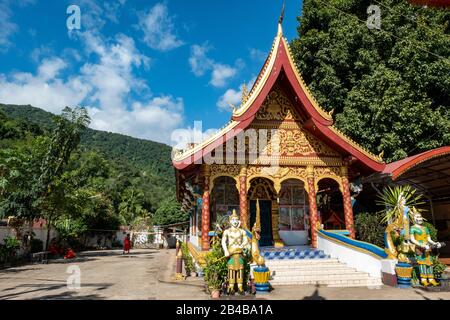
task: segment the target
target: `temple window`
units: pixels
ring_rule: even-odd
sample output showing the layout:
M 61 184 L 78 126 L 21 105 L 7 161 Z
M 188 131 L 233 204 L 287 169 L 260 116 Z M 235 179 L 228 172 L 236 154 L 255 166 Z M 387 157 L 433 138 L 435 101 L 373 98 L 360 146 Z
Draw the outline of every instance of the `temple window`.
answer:
M 214 186 L 212 194 L 211 209 L 211 225 L 218 221 L 218 217 L 223 217 L 231 213 L 234 208 L 239 215 L 239 195 L 238 191 L 236 187 L 236 182 L 234 178 L 228 177 L 220 177 L 214 180 Z
M 296 230 L 297 231 L 307 229 L 308 220 L 308 207 L 307 198 L 303 182 L 294 179 L 290 179 L 282 183 L 279 202 L 279 230 L 288 231 Z

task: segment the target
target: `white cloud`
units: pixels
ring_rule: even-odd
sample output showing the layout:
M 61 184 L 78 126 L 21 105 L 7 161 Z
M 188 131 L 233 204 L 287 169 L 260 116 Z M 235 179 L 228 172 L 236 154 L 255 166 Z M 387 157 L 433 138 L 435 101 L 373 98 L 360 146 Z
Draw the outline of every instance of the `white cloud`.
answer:
M 40 60 L 37 69 L 34 73 L 15 72 L 8 75 L 0 74 L 0 102 L 11 104 L 30 104 L 58 114 L 64 106 L 70 106 L 81 105 L 87 107 L 92 120 L 91 127 L 97 129 L 120 133 L 161 142 L 169 143 L 172 130 L 182 125 L 184 110 L 183 100 L 169 95 L 151 96 L 150 89 L 144 80 L 135 76 L 135 69 L 148 66 L 149 58 L 139 52 L 132 38 L 119 34 L 113 39 L 105 39 L 97 34 L 86 32 L 81 32 L 78 38 L 83 41 L 85 48 L 85 56 L 89 57 L 89 61 L 81 65 L 78 71 L 69 76 L 65 75 L 65 71 L 70 65 L 71 60 L 58 57 L 47 57 Z
M 235 76 L 237 72 L 236 68 L 221 64 L 214 64 L 213 66 L 212 77 L 210 82 L 213 86 L 218 87 L 222 87 L 226 85 L 228 79 L 229 79 Z
M 235 106 L 238 107 L 241 101 L 242 97 L 243 89 L 243 85 L 241 85 L 238 90 L 232 89 L 228 89 L 219 99 L 216 105 L 221 111 L 231 111 L 230 103 L 231 104 Z M 254 83 L 257 77 L 253 77 L 246 85 L 248 89 L 249 90 L 250 90 Z
M 188 60 L 191 67 L 191 71 L 198 77 L 203 76 L 207 72 L 211 71 L 211 77 L 210 84 L 216 87 L 224 87 L 227 83 L 227 81 L 235 76 L 240 68 L 242 68 L 242 60 L 237 60 L 235 66 L 226 65 L 226 64 L 219 63 L 208 57 L 207 54 L 211 48 L 207 42 L 202 45 L 191 45 L 191 52 L 190 56 Z
M 210 46 L 206 43 L 202 45 L 195 45 L 191 46 L 191 53 L 188 61 L 191 67 L 191 70 L 197 77 L 202 76 L 210 69 L 214 63 L 213 60 L 209 59 L 206 54 L 210 50 Z
M 92 122 L 91 126 L 96 129 L 120 133 L 140 138 L 151 139 L 157 141 L 169 143 L 170 134 L 176 128 L 182 124 L 183 120 L 184 104 L 182 98 L 175 98 L 171 96 L 162 96 L 153 98 L 144 104 L 143 102 L 137 102 L 133 103 L 130 110 L 123 108 L 100 109 L 96 108 L 90 108 L 89 111 L 92 118 Z
M 10 1 L 0 1 L 0 51 L 6 51 L 12 45 L 10 38 L 14 33 L 18 31 L 18 26 L 11 21 L 11 14 Z
M 126 2 L 122 0 L 116 1 L 108 1 L 86 0 L 78 0 L 75 4 L 79 6 L 81 11 L 81 26 L 82 30 L 88 30 L 91 32 L 97 31 L 102 29 L 108 21 L 114 23 L 118 23 L 122 7 Z M 72 31 L 69 31 L 69 33 L 78 33 L 77 29 Z
M 48 58 L 43 60 L 41 65 L 38 68 L 38 75 L 41 79 L 45 81 L 50 80 L 56 77 L 67 65 L 62 59 L 56 57 L 54 58 L 48 59 Z
M 4 75 L 0 75 L 0 102 L 8 104 L 18 104 L 22 105 L 29 104 L 52 112 L 59 113 L 64 106 L 73 105 L 79 105 L 86 97 L 90 89 L 89 85 L 85 84 L 76 78 L 70 78 L 66 81 L 57 78 L 53 79 L 44 79 L 41 74 L 34 75 L 27 73 L 17 73 L 8 78 Z
M 251 59 L 252 59 L 258 62 L 261 62 L 265 60 L 268 54 L 260 50 L 255 48 L 251 48 L 250 51 L 250 55 Z
M 13 43 L 11 40 L 12 36 L 19 31 L 19 27 L 12 19 L 14 12 L 18 9 L 13 6 L 24 7 L 35 4 L 35 0 L 0 0 L 0 53 L 7 52 L 12 45 L 13 47 Z
M 176 37 L 175 32 L 175 26 L 173 22 L 173 17 L 169 15 L 167 6 L 163 3 L 158 3 L 147 12 L 141 12 L 139 15 L 139 26 L 142 30 L 144 34 L 143 40 L 150 48 L 162 51 L 168 51 L 182 46 L 185 43 Z

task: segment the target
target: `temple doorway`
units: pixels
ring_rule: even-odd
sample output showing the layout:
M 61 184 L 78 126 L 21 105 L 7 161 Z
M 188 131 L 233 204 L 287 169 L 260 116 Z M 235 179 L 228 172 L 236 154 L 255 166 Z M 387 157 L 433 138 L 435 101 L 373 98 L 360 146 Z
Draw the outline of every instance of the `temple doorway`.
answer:
M 325 178 L 318 181 L 317 204 L 319 216 L 319 219 L 324 229 L 335 230 L 343 230 L 346 228 L 345 223 L 344 209 L 343 200 L 343 196 L 338 183 L 334 180 L 330 178 Z
M 255 178 L 250 181 L 250 188 L 248 194 L 250 202 L 250 219 L 249 230 L 252 228 L 256 218 L 256 203 L 259 199 L 261 226 L 261 238 L 259 241 L 260 246 L 273 246 L 273 237 L 272 214 L 274 204 L 274 200 L 276 204 L 275 191 L 273 187 L 273 182 L 265 178 Z

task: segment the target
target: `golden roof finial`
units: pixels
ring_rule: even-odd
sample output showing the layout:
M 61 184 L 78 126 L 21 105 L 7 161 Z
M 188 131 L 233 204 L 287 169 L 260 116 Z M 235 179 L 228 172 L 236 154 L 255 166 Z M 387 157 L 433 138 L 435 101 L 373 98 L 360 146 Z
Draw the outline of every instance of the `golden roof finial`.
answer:
M 280 16 L 278 22 L 278 35 L 282 35 L 283 34 L 282 29 L 282 23 L 284 18 L 285 4 L 285 0 L 283 2 L 283 4 Z
M 287 1 L 283 0 L 283 4 L 281 12 L 278 23 L 280 25 L 282 25 L 284 17 L 285 7 L 285 2 Z
M 242 91 L 241 104 L 244 104 L 248 99 L 249 94 L 248 89 L 245 83 L 242 86 Z

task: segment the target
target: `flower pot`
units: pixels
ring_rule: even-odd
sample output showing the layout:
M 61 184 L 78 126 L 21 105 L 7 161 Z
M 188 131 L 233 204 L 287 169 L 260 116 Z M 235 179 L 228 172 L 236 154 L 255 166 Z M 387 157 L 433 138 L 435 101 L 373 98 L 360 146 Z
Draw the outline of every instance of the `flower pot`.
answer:
M 407 288 L 411 287 L 411 280 L 412 276 L 413 268 L 410 264 L 406 263 L 397 263 L 395 270 L 397 277 L 398 287 L 401 288 Z
M 220 298 L 220 290 L 216 289 L 212 289 L 214 290 L 211 290 L 211 296 L 213 299 L 217 299 Z

